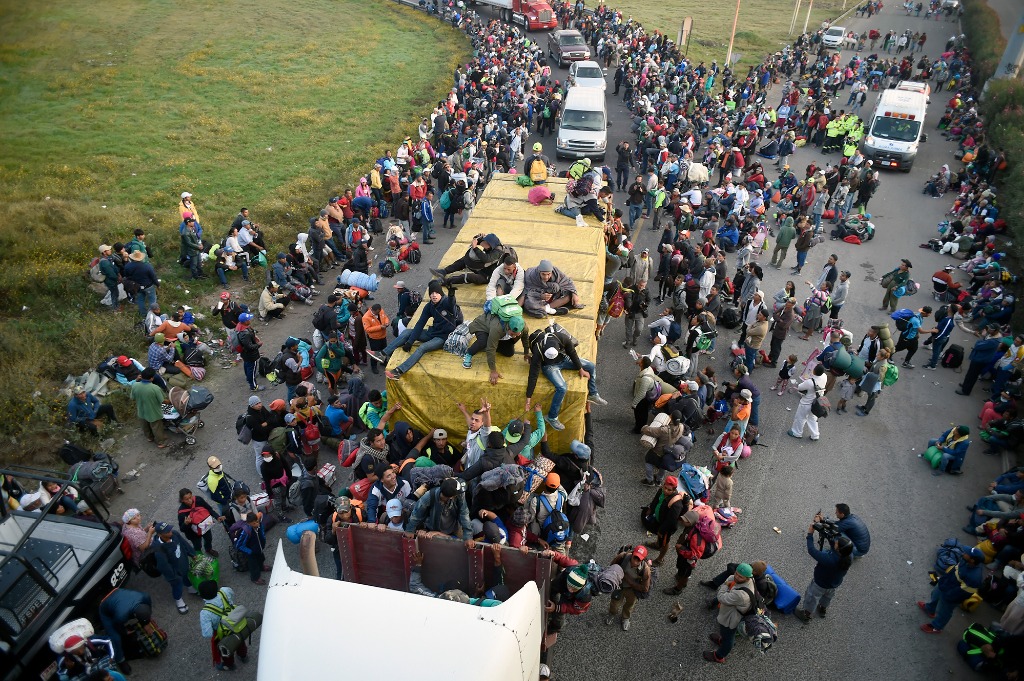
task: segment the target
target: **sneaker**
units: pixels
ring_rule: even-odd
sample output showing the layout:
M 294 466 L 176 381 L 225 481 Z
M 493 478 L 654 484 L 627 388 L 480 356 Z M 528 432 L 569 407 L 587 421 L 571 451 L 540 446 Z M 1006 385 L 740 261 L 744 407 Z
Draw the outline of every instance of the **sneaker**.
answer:
M 715 651 L 704 651 L 702 654 L 703 659 L 709 662 L 719 663 L 723 664 L 726 662 L 726 658 L 720 658 L 716 655 Z
M 812 617 L 808 611 L 801 609 L 795 609 L 794 614 L 798 619 L 804 623 L 808 623 Z
M 468 369 L 472 368 L 472 356 L 468 354 L 465 354 L 463 360 L 462 365 L 464 369 Z
M 382 364 L 387 364 L 387 356 L 377 351 L 371 350 L 367 350 L 367 355 L 374 359 L 376 361 Z
M 218 558 L 219 556 L 219 552 L 213 549 L 208 549 L 210 550 L 205 551 L 206 554 L 214 558 Z
M 565 306 L 561 306 L 557 308 L 556 307 L 554 314 L 557 315 L 564 315 L 568 314 L 569 310 L 569 308 Z
M 787 430 L 787 434 L 791 437 L 798 439 L 802 439 L 802 436 L 794 433 L 790 430 Z
M 819 605 L 817 609 L 817 614 L 818 612 L 819 617 L 824 618 L 826 617 L 826 613 L 827 611 L 825 607 Z
M 549 426 L 557 431 L 562 431 L 566 427 L 560 422 L 558 418 L 550 418 L 545 415 L 545 421 Z
M 399 380 L 402 374 L 397 371 L 386 370 L 385 373 L 386 377 L 391 380 L 395 380 L 395 381 Z
M 608 614 L 605 619 L 605 624 L 609 626 L 613 624 L 617 616 L 618 615 L 612 614 Z
M 587 401 L 594 404 L 601 406 L 607 405 L 607 401 L 598 394 L 599 393 L 595 393 L 588 396 Z
M 668 587 L 670 588 L 663 589 L 661 593 L 672 596 L 676 596 L 682 593 L 681 589 L 674 587 Z
M 642 479 L 641 479 L 640 483 L 645 486 L 652 487 L 658 486 L 658 483 L 656 481 L 645 478 L 644 478 Z
M 925 366 L 924 364 L 924 368 L 931 370 L 937 370 L 938 367 L 933 365 L 926 364 Z
M 901 366 L 904 368 L 910 369 L 914 369 L 915 367 L 914 365 L 907 362 L 903 362 Z
M 557 313 L 556 309 L 547 304 L 546 303 L 543 309 L 546 314 L 551 315 L 556 315 Z
M 939 634 L 943 631 L 941 629 L 937 629 L 930 624 L 932 623 L 926 623 L 919 626 L 922 632 L 929 634 Z
M 699 582 L 700 585 L 713 590 L 717 590 L 718 586 L 714 582 L 710 580 L 704 580 Z
M 621 627 L 623 631 L 629 631 L 630 627 L 630 620 L 628 619 L 623 619 L 621 623 Z
M 867 412 L 861 407 L 857 407 L 856 412 L 858 416 L 864 417 L 868 416 L 868 412 Z
M 223 663 L 218 663 L 215 668 L 219 671 L 235 671 L 235 667 L 231 665 L 226 665 Z
M 443 280 L 446 276 L 446 274 L 443 270 L 439 269 L 429 268 L 429 272 L 437 278 Z
M 927 604 L 923 601 L 918 601 L 917 604 L 920 609 L 929 617 L 932 618 L 935 616 L 934 613 L 930 613 L 927 609 Z

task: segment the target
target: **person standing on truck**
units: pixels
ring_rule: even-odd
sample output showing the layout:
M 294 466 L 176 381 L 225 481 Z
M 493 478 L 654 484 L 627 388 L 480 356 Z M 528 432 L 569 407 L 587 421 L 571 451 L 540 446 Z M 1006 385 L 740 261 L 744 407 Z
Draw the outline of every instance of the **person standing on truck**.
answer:
M 179 613 L 185 614 L 189 613 L 189 608 L 182 598 L 185 582 L 188 576 L 189 568 L 189 560 L 196 552 L 188 542 L 169 524 L 165 522 L 159 522 L 155 527 L 157 536 L 152 545 L 155 554 L 157 569 L 171 587 L 172 595 Z
M 527 175 L 534 184 L 542 184 L 546 182 L 548 178 L 548 168 L 550 165 L 550 160 L 542 153 L 543 147 L 539 141 L 533 144 L 533 153 L 526 160 L 524 166 L 524 170 Z
M 406 532 L 414 532 L 421 537 L 428 536 L 441 537 L 446 536 L 459 538 L 461 528 L 461 538 L 465 541 L 467 548 L 474 548 L 473 531 L 469 513 L 469 508 L 465 498 L 465 482 L 457 478 L 446 478 L 441 485 L 430 490 L 419 499 L 406 525 Z

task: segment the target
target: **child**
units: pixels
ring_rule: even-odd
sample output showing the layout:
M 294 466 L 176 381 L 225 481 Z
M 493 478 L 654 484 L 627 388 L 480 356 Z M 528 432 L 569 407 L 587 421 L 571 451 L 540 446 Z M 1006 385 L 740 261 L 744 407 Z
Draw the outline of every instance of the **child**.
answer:
M 773 388 L 779 396 L 783 395 L 788 386 L 796 365 L 798 361 L 798 357 L 794 354 L 790 354 L 779 371 L 777 381 Z
M 852 399 L 859 380 L 851 376 L 840 386 L 839 394 L 840 398 L 836 408 L 836 413 L 846 413 L 846 408 L 847 400 Z
M 716 508 L 727 507 L 731 505 L 731 494 L 733 486 L 732 478 L 734 471 L 733 466 L 728 466 L 719 471 L 715 482 L 711 490 L 709 504 L 712 508 Z

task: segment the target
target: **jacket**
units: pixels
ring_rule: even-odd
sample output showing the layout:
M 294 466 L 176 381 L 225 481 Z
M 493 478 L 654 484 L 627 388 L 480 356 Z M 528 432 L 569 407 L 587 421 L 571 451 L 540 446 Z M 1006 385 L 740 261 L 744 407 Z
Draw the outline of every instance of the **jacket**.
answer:
M 961 603 L 977 592 L 983 581 L 984 567 L 981 563 L 971 566 L 964 560 L 960 560 L 957 564 L 940 576 L 937 585 L 943 600 L 955 604 Z
M 971 351 L 969 357 L 969 361 L 987 365 L 996 359 L 1002 346 L 1001 338 L 992 337 L 983 339 L 976 342 Z
M 555 359 L 548 359 L 544 354 L 544 348 L 542 344 L 546 335 L 546 330 L 534 331 L 530 340 L 530 347 L 531 359 L 526 394 L 528 398 L 532 398 L 542 366 L 559 364 L 567 358 L 571 363 L 573 368 L 578 371 L 583 368 L 576 351 L 573 337 L 564 329 L 557 327 L 553 336 L 560 342 L 561 350 Z
M 745 615 L 752 613 L 755 607 L 754 580 L 750 579 L 741 584 L 736 584 L 731 576 L 727 581 L 718 588 L 717 599 L 720 606 L 717 621 L 723 626 L 730 629 L 736 629 Z
M 72 397 L 67 406 L 68 419 L 73 423 L 80 424 L 96 419 L 96 411 L 99 407 L 100 403 L 97 397 L 91 393 L 87 392 L 85 401 L 78 400 L 76 395 Z
M 284 308 L 284 304 L 277 301 L 277 297 L 281 294 L 273 294 L 270 289 L 265 287 L 261 292 L 258 305 L 258 312 L 261 317 L 266 317 L 269 312 L 275 311 Z
M 266 544 L 266 540 L 265 531 L 262 524 L 257 529 L 253 529 L 250 525 L 246 524 L 238 538 L 236 544 L 236 548 L 243 553 L 250 555 L 262 553 Z
M 255 362 L 259 360 L 260 356 L 260 347 L 255 330 L 248 326 L 237 332 L 237 336 L 238 342 L 241 348 L 241 357 L 244 362 Z
M 519 441 L 500 448 L 487 448 L 475 463 L 465 470 L 456 475 L 467 482 L 481 476 L 488 471 L 492 470 L 506 464 L 515 464 L 517 457 L 529 443 L 531 431 L 530 425 L 525 424 L 523 435 Z
M 137 262 L 133 260 L 129 260 L 125 266 L 124 276 L 138 284 L 141 289 L 146 289 L 152 286 L 159 286 L 159 282 L 155 270 L 152 265 L 145 261 Z
M 835 589 L 841 585 L 849 568 L 841 568 L 839 564 L 841 558 L 840 554 L 831 549 L 823 550 L 818 550 L 814 544 L 814 533 L 807 533 L 807 551 L 816 562 L 813 575 L 814 582 L 823 589 Z
M 505 272 L 503 266 L 496 267 L 490 278 L 486 288 L 486 300 L 490 300 L 497 295 L 497 285 L 501 283 L 507 295 L 517 298 L 522 294 L 524 287 L 524 280 L 525 270 L 521 267 L 517 265 L 515 274 L 510 277 Z
M 446 339 L 455 329 L 458 322 L 456 312 L 457 306 L 454 289 L 449 289 L 449 295 L 443 297 L 436 305 L 427 298 L 421 306 L 421 310 L 412 334 L 407 344 L 417 341 L 425 342 L 437 338 Z M 429 319 L 434 319 L 433 323 L 428 330 L 423 329 Z
M 161 406 L 166 396 L 161 387 L 149 381 L 139 380 L 132 384 L 130 394 L 136 404 L 138 417 L 150 423 L 163 420 L 163 415 Z
M 375 340 L 385 340 L 387 336 L 387 327 L 391 323 L 385 312 L 382 309 L 378 317 L 371 308 L 362 317 L 363 327 L 367 338 Z
M 124 654 L 121 637 L 126 622 L 134 617 L 133 612 L 138 605 L 152 606 L 151 596 L 147 593 L 123 588 L 116 588 L 104 598 L 99 607 L 99 614 L 100 620 L 114 649 L 114 660 L 124 660 Z
M 484 313 L 473 320 L 469 325 L 469 331 L 474 334 L 487 334 L 486 354 L 488 366 L 491 371 L 496 371 L 496 356 L 498 344 L 508 333 L 506 326 L 496 314 Z M 524 328 L 518 339 L 523 347 L 524 355 L 529 353 L 528 337 L 530 332 L 524 323 Z
M 865 523 L 857 516 L 852 514 L 839 520 L 837 524 L 842 533 L 848 537 L 854 544 L 855 552 L 859 555 L 867 554 L 870 547 L 870 533 Z
M 406 531 L 414 532 L 422 525 L 427 531 L 436 531 L 440 526 L 440 516 L 442 508 L 440 500 L 440 488 L 436 487 L 419 499 L 406 525 Z M 462 540 L 469 540 L 473 539 L 473 532 L 469 517 L 469 510 L 464 494 L 459 494 L 452 500 L 458 506 L 459 524 L 462 529 Z
M 195 555 L 195 551 L 189 542 L 186 542 L 180 533 L 173 530 L 171 541 L 163 542 L 158 536 L 154 539 L 152 546 L 155 556 L 157 568 L 166 581 L 172 582 L 178 579 L 185 579 L 189 571 L 189 558 Z
M 277 424 L 273 415 L 266 407 L 262 407 L 258 410 L 252 407 L 247 407 L 245 419 L 245 423 L 249 428 L 251 432 L 253 440 L 257 442 L 267 442 L 271 431 Z

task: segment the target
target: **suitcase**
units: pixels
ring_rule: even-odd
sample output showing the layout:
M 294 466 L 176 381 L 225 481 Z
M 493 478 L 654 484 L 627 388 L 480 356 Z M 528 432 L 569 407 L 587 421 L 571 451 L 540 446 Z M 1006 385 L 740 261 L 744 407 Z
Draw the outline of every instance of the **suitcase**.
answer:
M 782 578 L 777 574 L 771 566 L 767 566 L 767 574 L 771 575 L 778 591 L 774 601 L 774 605 L 776 609 L 785 614 L 792 613 L 796 608 L 801 598 L 800 594 L 794 589 Z
M 948 348 L 944 350 L 941 361 L 941 365 L 946 368 L 959 369 L 962 365 L 964 357 L 964 348 L 958 344 L 951 344 Z

